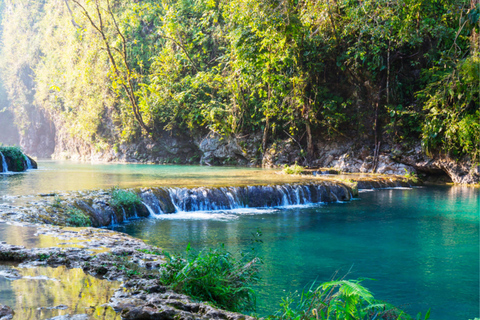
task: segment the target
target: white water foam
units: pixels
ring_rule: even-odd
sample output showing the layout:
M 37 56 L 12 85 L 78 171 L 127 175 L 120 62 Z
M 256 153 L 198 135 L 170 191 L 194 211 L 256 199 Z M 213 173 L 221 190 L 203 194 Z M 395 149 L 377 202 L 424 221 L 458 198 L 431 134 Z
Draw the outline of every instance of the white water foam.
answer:
M 207 211 L 180 211 L 175 213 L 169 214 L 158 214 L 150 215 L 154 218 L 160 220 L 214 220 L 225 221 L 238 219 L 240 216 L 245 215 L 270 214 L 279 211 L 274 208 L 238 208 L 236 209 L 223 210 Z
M 31 161 L 28 156 L 24 155 L 27 166 L 27 169 L 33 169 L 33 165 L 32 165 Z
M 10 172 L 8 170 L 8 165 L 4 156 L 0 151 L 0 155 L 2 159 L 2 173 L 6 173 Z

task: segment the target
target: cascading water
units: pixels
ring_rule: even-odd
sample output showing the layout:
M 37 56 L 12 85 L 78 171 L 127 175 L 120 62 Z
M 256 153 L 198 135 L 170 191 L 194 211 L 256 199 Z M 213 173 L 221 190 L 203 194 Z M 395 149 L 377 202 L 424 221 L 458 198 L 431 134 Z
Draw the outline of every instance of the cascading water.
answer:
M 33 166 L 31 161 L 29 157 L 25 155 L 24 156 L 27 169 L 33 169 Z
M 228 210 L 247 208 L 280 207 L 342 201 L 351 199 L 351 193 L 349 189 L 342 185 L 330 183 L 323 183 L 321 184 L 305 184 L 237 187 L 209 188 L 204 187 L 194 188 L 168 188 L 148 189 L 143 191 L 140 195 L 145 206 L 153 217 L 166 213 L 205 211 Z
M 4 156 L 0 151 L 0 155 L 2 159 L 2 172 L 4 173 L 8 172 L 8 165 Z

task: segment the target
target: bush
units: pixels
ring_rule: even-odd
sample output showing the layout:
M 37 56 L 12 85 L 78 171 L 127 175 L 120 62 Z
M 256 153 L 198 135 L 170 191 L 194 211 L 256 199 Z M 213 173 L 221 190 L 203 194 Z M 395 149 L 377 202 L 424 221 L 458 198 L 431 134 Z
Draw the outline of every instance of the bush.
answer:
M 284 167 L 283 172 L 287 174 L 298 174 L 298 175 L 303 173 L 304 169 L 305 168 L 301 166 L 296 163 L 295 164 L 290 166 L 286 165 Z
M 89 217 L 83 212 L 80 210 L 76 208 L 72 208 L 67 211 L 67 213 L 68 217 L 66 221 L 68 226 L 81 227 L 86 227 L 91 226 L 91 221 Z
M 122 208 L 129 209 L 141 204 L 141 201 L 137 194 L 131 191 L 122 190 L 117 188 L 113 188 L 111 193 L 112 197 L 109 203 L 114 209 L 118 209 Z
M 20 172 L 25 170 L 25 157 L 22 151 L 19 147 L 13 146 L 4 146 L 0 145 L 0 151 L 7 160 L 8 158 L 7 162 L 9 162 L 9 171 Z
M 419 181 L 418 175 L 414 172 L 410 172 L 406 169 L 404 167 L 405 173 L 404 177 L 409 181 L 410 181 L 415 184 L 417 184 Z
M 222 244 L 221 248 L 200 251 L 199 253 L 192 253 L 188 246 L 186 253 L 182 256 L 173 256 L 164 251 L 167 261 L 161 273 L 161 281 L 166 285 L 171 286 L 173 290 L 183 293 L 201 301 L 208 301 L 220 308 L 232 311 L 246 311 L 255 309 L 255 294 L 251 286 L 259 281 L 258 271 L 260 263 L 258 258 L 243 254 L 239 258 L 226 251 Z
M 335 280 L 321 284 L 315 288 L 313 284 L 309 291 L 303 291 L 297 300 L 293 297 L 284 298 L 281 307 L 283 308 L 274 315 L 269 317 L 270 320 L 316 320 L 323 319 L 356 320 L 371 320 L 375 319 L 398 320 L 402 319 L 407 320 L 412 318 L 399 309 L 386 303 L 376 300 L 368 289 L 360 285 L 361 280 Z M 429 319 L 430 310 L 425 315 L 424 320 Z M 421 314 L 418 314 L 416 319 L 421 319 Z

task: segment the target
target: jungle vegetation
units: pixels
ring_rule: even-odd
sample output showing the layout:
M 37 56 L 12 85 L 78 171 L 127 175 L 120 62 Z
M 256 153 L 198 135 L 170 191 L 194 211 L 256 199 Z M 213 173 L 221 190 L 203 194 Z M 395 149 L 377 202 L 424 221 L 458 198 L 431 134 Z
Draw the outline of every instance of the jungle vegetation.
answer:
M 2 0 L 0 5 L 2 12 L 1 78 L 9 103 L 6 111 L 13 115 L 19 131 L 24 132 L 30 124 L 29 115 L 35 107 L 44 110 L 74 136 L 102 148 L 148 136 L 154 139 L 162 132 L 176 132 L 196 136 L 212 131 L 225 135 L 242 135 L 256 132 L 262 135 L 260 150 L 276 138 L 292 136 L 304 146 L 308 157 L 314 154 L 314 139 L 330 137 L 360 137 L 376 144 L 386 139 L 395 143 L 421 140 L 426 152 L 445 152 L 457 157 L 468 155 L 478 162 L 480 158 L 480 117 L 479 102 L 480 80 L 479 31 L 480 4 L 477 0 L 187 0 Z

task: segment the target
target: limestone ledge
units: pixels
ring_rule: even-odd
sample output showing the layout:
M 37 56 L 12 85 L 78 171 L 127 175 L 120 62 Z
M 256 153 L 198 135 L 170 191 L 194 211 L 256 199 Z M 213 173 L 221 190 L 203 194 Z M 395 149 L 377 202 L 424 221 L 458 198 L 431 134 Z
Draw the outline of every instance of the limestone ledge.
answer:
M 91 228 L 78 229 L 44 226 L 38 228 L 37 236 L 44 235 L 57 238 L 60 247 L 26 249 L 22 246 L 11 245 L 4 242 L 0 242 L 0 262 L 15 262 L 20 263 L 19 267 L 30 267 L 49 266 L 53 267 L 64 266 L 71 268 L 80 268 L 90 275 L 103 279 L 122 281 L 122 286 L 111 298 L 109 304 L 123 319 L 149 319 L 182 320 L 205 319 L 240 320 L 253 320 L 253 317 L 218 309 L 206 303 L 194 301 L 188 296 L 176 293 L 161 284 L 157 279 L 164 262 L 164 256 L 160 254 L 151 254 L 159 249 L 148 245 L 142 241 L 121 233 Z M 5 311 L 5 319 L 14 312 L 6 306 L 0 306 L 0 312 Z M 84 315 L 69 315 L 61 319 L 89 319 Z M 13 270 L 7 277 L 14 279 L 19 276 Z M 74 241 L 75 247 L 65 246 L 65 241 Z

